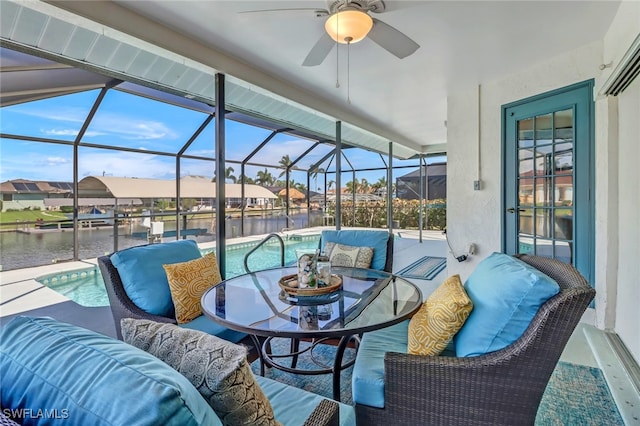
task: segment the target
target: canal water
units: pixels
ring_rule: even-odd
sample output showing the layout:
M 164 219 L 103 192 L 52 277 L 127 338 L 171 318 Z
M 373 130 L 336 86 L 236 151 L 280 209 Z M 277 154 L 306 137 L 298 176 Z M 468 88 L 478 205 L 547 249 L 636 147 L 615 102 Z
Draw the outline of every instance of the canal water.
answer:
M 69 229 L 35 231 L 30 233 L 16 232 L 0 232 L 0 263 L 2 270 L 9 270 L 44 265 L 73 259 L 73 230 Z M 322 211 L 311 211 L 309 223 L 307 213 L 292 214 L 289 218 L 282 216 L 258 216 L 246 217 L 244 224 L 245 236 L 280 232 L 285 228 L 292 230 L 322 225 Z M 79 233 L 79 259 L 93 258 L 114 252 L 114 228 L 109 227 L 82 229 Z M 138 221 L 118 227 L 118 250 L 146 243 L 146 238 L 131 236 L 145 233 L 146 229 Z M 190 229 L 203 229 L 207 232 L 203 235 L 187 237 L 201 243 L 215 241 L 215 223 L 210 219 L 191 219 L 186 226 Z M 240 237 L 241 223 L 240 218 L 227 218 L 226 223 L 226 238 Z M 165 222 L 165 231 L 175 230 L 175 222 Z

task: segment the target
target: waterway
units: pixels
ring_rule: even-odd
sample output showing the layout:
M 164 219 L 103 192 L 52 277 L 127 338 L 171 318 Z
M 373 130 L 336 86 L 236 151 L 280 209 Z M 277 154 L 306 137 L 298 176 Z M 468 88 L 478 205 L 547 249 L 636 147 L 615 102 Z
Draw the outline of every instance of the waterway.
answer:
M 68 229 L 57 230 L 35 231 L 30 233 L 18 232 L 0 232 L 0 264 L 2 271 L 44 265 L 73 259 L 73 229 Z M 95 258 L 117 250 L 146 243 L 146 239 L 131 237 L 137 233 L 143 233 L 147 230 L 137 220 L 118 228 L 117 248 L 114 244 L 114 227 L 106 227 L 91 229 L 82 229 L 79 233 L 79 259 Z M 244 236 L 267 234 L 274 232 L 280 232 L 285 228 L 293 230 L 322 225 L 322 211 L 312 211 L 309 220 L 306 212 L 293 214 L 288 218 L 284 216 L 261 216 L 245 217 L 244 224 Z M 199 228 L 207 230 L 204 235 L 192 236 L 187 237 L 201 243 L 215 241 L 215 223 L 210 219 L 191 219 L 186 226 L 190 229 Z M 241 218 L 227 218 L 226 223 L 226 235 L 227 239 L 241 236 Z M 175 221 L 169 221 L 164 224 L 164 231 L 175 230 Z

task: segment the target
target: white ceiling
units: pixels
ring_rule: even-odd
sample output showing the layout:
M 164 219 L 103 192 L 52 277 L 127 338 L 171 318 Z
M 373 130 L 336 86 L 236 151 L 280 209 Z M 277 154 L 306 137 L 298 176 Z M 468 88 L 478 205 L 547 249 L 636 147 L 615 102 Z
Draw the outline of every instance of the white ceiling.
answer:
M 454 91 L 474 87 L 603 38 L 619 5 L 619 1 L 385 1 L 386 11 L 374 16 L 405 33 L 421 46 L 415 54 L 400 60 L 368 39 L 351 46 L 349 84 L 346 71 L 346 47 L 340 46 L 339 67 L 336 67 L 336 48 L 319 67 L 302 67 L 302 61 L 323 32 L 324 19 L 316 18 L 313 11 L 298 11 L 243 14 L 237 12 L 276 8 L 308 8 L 327 9 L 327 2 L 318 0 L 280 1 L 174 1 L 116 0 L 119 5 L 225 54 L 260 72 L 234 76 L 286 96 L 295 92 L 295 100 L 336 118 L 345 120 L 404 145 L 420 148 L 424 152 L 446 142 L 446 96 Z M 55 4 L 72 10 L 74 2 L 52 0 Z M 102 23 L 117 22 L 118 16 L 101 16 Z M 130 28 L 131 32 L 146 39 L 141 28 Z M 233 75 L 232 70 L 225 70 L 225 64 L 221 63 L 215 68 Z M 341 88 L 335 88 L 337 69 Z M 349 88 L 351 103 L 347 103 L 347 88 Z M 285 83 L 273 85 L 274 79 Z

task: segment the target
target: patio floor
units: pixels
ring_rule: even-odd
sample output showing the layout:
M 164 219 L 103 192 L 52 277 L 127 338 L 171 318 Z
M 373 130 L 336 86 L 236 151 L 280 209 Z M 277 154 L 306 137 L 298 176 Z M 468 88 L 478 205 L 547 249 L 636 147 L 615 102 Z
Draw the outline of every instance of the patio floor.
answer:
M 79 325 L 115 338 L 115 329 L 109 307 L 84 307 L 39 284 L 34 278 L 52 273 L 87 267 L 96 263 L 95 258 L 91 260 L 0 272 L 0 327 L 17 315 L 47 316 L 66 322 Z M 583 322 L 575 330 L 561 358 L 563 361 L 600 368 L 604 374 L 622 417 L 627 425 L 640 424 L 640 392 L 634 385 L 612 345 L 610 334 Z M 423 242 L 418 241 L 418 231 L 406 231 L 400 230 L 394 246 L 394 272 L 399 271 L 423 256 L 434 256 L 447 257 L 447 245 L 441 232 L 433 231 L 423 232 Z M 411 279 L 421 290 L 425 298 L 448 276 L 446 268 L 431 280 Z

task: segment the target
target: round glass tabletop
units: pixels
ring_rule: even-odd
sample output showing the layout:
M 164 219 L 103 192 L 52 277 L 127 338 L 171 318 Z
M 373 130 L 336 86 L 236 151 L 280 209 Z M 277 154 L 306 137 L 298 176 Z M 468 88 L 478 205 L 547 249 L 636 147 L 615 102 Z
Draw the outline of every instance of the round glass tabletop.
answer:
M 208 290 L 202 297 L 203 312 L 213 320 L 229 328 L 259 336 L 308 337 L 335 337 L 353 335 L 381 328 L 398 323 L 412 316 L 423 302 L 420 290 L 411 282 L 383 271 L 353 268 L 333 267 L 332 273 L 342 277 L 342 286 L 335 291 L 320 295 L 298 296 L 284 291 L 278 283 L 282 278 L 296 273 L 297 267 L 270 269 L 231 278 Z

